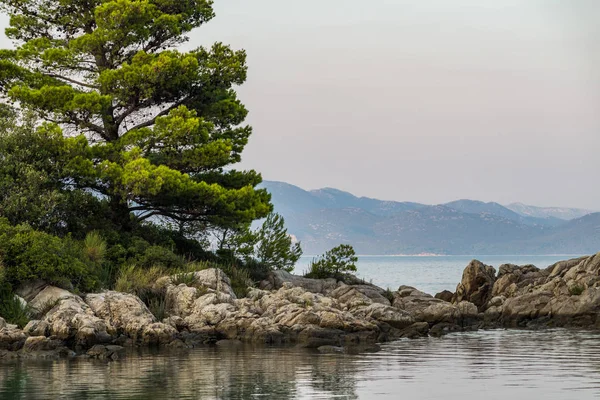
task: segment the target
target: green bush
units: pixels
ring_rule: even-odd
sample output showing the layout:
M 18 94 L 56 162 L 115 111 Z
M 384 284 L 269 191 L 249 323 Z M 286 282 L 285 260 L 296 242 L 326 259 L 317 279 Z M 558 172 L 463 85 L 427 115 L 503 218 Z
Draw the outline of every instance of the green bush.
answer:
M 251 280 L 255 282 L 259 282 L 266 279 L 268 275 L 271 270 L 269 266 L 257 260 L 253 259 L 249 259 L 242 263 L 240 263 L 240 268 L 245 269 L 249 273 Z
M 232 288 L 237 297 L 240 298 L 246 297 L 248 294 L 248 288 L 254 286 L 251 276 L 248 270 L 236 266 L 232 264 L 228 265 L 224 265 L 220 267 L 223 272 L 230 278 Z
M 147 293 L 154 290 L 155 282 L 162 277 L 168 275 L 168 271 L 160 267 L 152 267 L 148 269 L 141 268 L 135 265 L 131 265 L 122 268 L 115 284 L 115 291 L 124 292 L 134 294 L 141 298 L 145 297 Z
M 0 255 L 5 268 L 5 278 L 7 282 L 14 286 L 33 279 L 41 279 L 51 284 L 63 287 L 72 285 L 76 288 L 85 291 L 92 289 L 97 286 L 97 280 L 83 260 L 83 256 L 80 244 L 69 238 L 62 239 L 40 231 L 36 231 L 27 225 L 10 226 L 6 219 L 0 219 Z
M 10 286 L 6 284 L 0 285 L 0 316 L 5 319 L 5 321 L 11 324 L 15 324 L 22 329 L 29 321 L 32 315 L 32 311 L 28 305 L 22 303 L 20 299 L 10 290 Z
M 309 272 L 304 276 L 317 279 L 334 278 L 339 279 L 343 278 L 343 274 L 346 274 L 350 272 L 356 272 L 357 269 L 355 264 L 358 260 L 355 254 L 353 247 L 349 245 L 342 244 L 330 250 L 312 262 Z
M 177 255 L 172 251 L 164 247 L 155 245 L 149 247 L 139 256 L 137 258 L 135 263 L 139 266 L 144 268 L 157 267 L 174 270 L 175 269 L 182 269 L 185 265 L 185 261 L 182 256 Z
M 98 231 L 92 231 L 87 234 L 85 238 L 83 243 L 84 247 L 83 250 L 86 257 L 92 262 L 100 264 L 104 261 L 106 254 L 107 248 L 107 244 Z
M 164 268 L 155 266 L 147 269 L 138 267 L 134 265 L 123 267 L 116 281 L 115 288 L 116 291 L 128 293 L 138 296 L 155 316 L 158 320 L 162 320 L 165 316 L 166 293 L 164 287 L 157 287 L 155 284 L 158 279 L 169 274 Z
M 576 285 L 569 287 L 569 291 L 570 295 L 574 296 L 577 295 L 577 296 L 582 294 L 585 290 L 582 286 Z

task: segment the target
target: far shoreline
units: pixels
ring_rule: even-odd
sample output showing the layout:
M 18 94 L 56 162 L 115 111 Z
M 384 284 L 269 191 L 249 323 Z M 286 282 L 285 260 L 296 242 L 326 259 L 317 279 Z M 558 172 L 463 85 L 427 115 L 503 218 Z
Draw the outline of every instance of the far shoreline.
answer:
M 574 253 L 568 254 L 569 253 L 549 254 L 467 254 L 453 255 L 428 253 L 426 254 L 358 254 L 357 257 L 583 257 L 587 254 Z M 320 255 L 304 255 L 300 258 L 315 258 Z

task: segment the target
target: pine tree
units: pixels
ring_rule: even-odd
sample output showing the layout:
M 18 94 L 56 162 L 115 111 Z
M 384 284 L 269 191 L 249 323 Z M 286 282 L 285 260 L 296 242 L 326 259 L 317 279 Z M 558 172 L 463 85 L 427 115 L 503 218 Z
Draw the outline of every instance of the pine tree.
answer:
M 5 34 L 17 45 L 15 50 L 0 50 L 0 93 L 22 111 L 33 110 L 66 138 L 76 137 L 83 147 L 70 162 L 69 175 L 61 178 L 66 190 L 91 192 L 108 202 L 112 221 L 122 229 L 128 230 L 134 221 L 143 221 L 154 216 L 179 224 L 224 226 L 249 222 L 267 215 L 271 209 L 268 192 L 256 188 L 262 177 L 254 171 L 237 171 L 228 167 L 241 160 L 241 155 L 251 133 L 251 128 L 243 124 L 248 111 L 237 97 L 234 87 L 246 81 L 246 55 L 244 51 L 236 51 L 221 43 L 187 52 L 178 51 L 176 47 L 187 40 L 187 33 L 214 18 L 211 0 L 0 0 L 0 7 L 10 15 L 10 25 Z

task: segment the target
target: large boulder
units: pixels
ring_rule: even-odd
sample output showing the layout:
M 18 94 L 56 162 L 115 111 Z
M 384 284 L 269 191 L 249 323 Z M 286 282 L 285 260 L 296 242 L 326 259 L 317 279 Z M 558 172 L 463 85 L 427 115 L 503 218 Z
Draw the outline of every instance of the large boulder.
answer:
M 25 342 L 27 338 L 26 334 L 15 325 L 9 324 L 2 318 L 0 316 L 0 351 L 4 350 L 15 351 L 21 349 Z M 2 358 L 1 353 L 0 358 Z
M 338 287 L 329 293 L 329 297 L 336 299 L 342 304 L 346 305 L 350 309 L 363 305 L 369 305 L 373 303 L 376 303 L 389 306 L 391 305 L 390 300 L 383 295 L 383 290 L 374 286 L 366 285 L 348 285 L 342 284 Z
M 336 280 L 332 278 L 326 279 L 315 279 L 307 278 L 295 275 L 283 270 L 270 271 L 266 279 L 259 284 L 259 288 L 263 290 L 278 290 L 286 283 L 290 284 L 295 287 L 300 287 L 309 292 L 315 293 L 326 294 L 337 288 L 338 284 Z
M 15 293 L 26 301 L 29 302 L 39 294 L 42 290 L 48 286 L 48 283 L 40 279 L 36 279 L 34 280 L 28 281 L 20 285 L 15 291 Z
M 600 286 L 600 253 L 580 260 L 580 262 L 564 272 L 563 278 L 569 287 L 573 286 L 577 286 L 583 289 Z M 558 265 L 554 269 L 558 269 Z M 554 274 L 550 275 L 554 277 Z
M 414 317 L 406 311 L 390 306 L 379 303 L 374 303 L 366 307 L 359 309 L 353 314 L 371 320 L 383 322 L 397 329 L 403 329 L 413 324 L 415 321 Z
M 427 322 L 432 325 L 443 322 L 446 323 L 453 323 L 465 326 L 476 324 L 478 321 L 478 314 L 477 307 L 470 302 L 462 301 L 457 304 L 452 304 L 446 301 L 434 297 L 409 286 L 402 286 L 394 294 L 394 299 L 393 306 L 398 309 L 405 311 L 414 317 L 415 322 Z
M 86 347 L 111 340 L 111 331 L 104 321 L 97 317 L 89 306 L 78 296 L 63 289 L 51 286 L 47 286 L 28 304 L 40 314 L 40 320 L 30 322 L 24 329 L 30 334 L 52 336 L 62 340 L 74 341 L 75 345 Z
M 453 299 L 453 303 L 459 303 L 462 301 L 467 301 L 476 305 L 479 310 L 483 310 L 485 306 L 492 296 L 492 290 L 495 280 L 495 275 L 496 271 L 493 267 L 485 265 L 477 260 L 472 260 L 463 272 L 461 281 L 458 285 Z
M 131 294 L 111 291 L 95 294 L 88 294 L 85 299 L 86 302 L 97 316 L 105 320 L 107 324 L 119 333 L 123 333 L 131 338 L 136 342 L 144 344 L 166 344 L 174 340 L 177 334 L 176 329 L 169 325 L 163 323 L 157 322 L 155 317 L 138 297 Z
M 450 291 L 446 290 L 442 290 L 444 291 L 437 293 L 434 297 L 448 302 L 452 302 L 453 296 L 454 298 L 454 293 Z
M 532 265 L 517 266 L 512 264 L 505 264 L 500 266 L 497 279 L 494 283 L 492 290 L 492 297 L 500 296 L 509 297 L 526 293 L 531 288 L 545 283 L 548 276 L 548 272 L 540 269 Z

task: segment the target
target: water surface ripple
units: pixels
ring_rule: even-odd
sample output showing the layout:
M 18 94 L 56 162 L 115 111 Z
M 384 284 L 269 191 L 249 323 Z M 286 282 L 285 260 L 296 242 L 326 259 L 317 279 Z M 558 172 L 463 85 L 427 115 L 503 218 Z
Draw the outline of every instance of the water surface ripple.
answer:
M 296 348 L 242 346 L 234 348 L 205 347 L 187 351 L 133 352 L 125 359 L 115 362 L 86 360 L 30 361 L 0 361 L 0 399 L 283 399 L 453 399 L 476 398 L 512 400 L 530 399 L 600 399 L 600 334 L 596 332 L 565 330 L 528 331 L 510 330 L 495 330 L 454 334 L 439 338 L 404 340 L 383 345 L 382 352 L 357 355 L 332 355 Z

